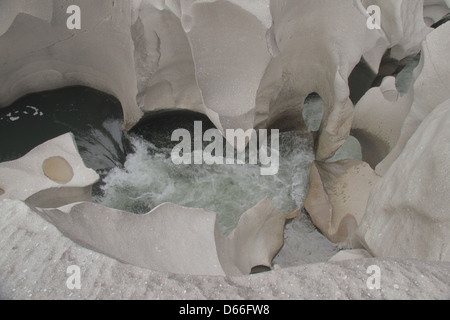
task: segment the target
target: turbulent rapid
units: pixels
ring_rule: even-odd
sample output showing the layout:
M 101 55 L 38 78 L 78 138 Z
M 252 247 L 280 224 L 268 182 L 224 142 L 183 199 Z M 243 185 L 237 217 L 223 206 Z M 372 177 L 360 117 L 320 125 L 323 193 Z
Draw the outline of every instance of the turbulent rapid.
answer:
M 68 132 L 73 132 L 81 156 L 87 166 L 97 171 L 101 178 L 93 189 L 93 200 L 106 206 L 137 214 L 147 213 L 162 203 L 169 202 L 188 207 L 201 208 L 218 213 L 218 226 L 224 234 L 229 234 L 236 226 L 241 215 L 265 198 L 269 198 L 278 209 L 287 214 L 302 209 L 308 188 L 310 167 L 314 157 L 312 136 L 306 131 L 281 132 L 279 139 L 279 155 L 278 174 L 261 176 L 261 164 L 209 165 L 205 164 L 177 165 L 172 162 L 171 152 L 177 143 L 170 140 L 175 129 L 184 128 L 193 134 L 195 121 L 202 121 L 204 131 L 214 127 L 207 117 L 190 112 L 175 111 L 153 116 L 145 119 L 129 133 L 122 132 L 122 114 L 120 104 L 115 98 L 85 87 L 72 87 L 34 94 L 22 98 L 0 112 L 0 150 L 0 161 L 7 161 L 19 158 L 41 143 Z M 303 214 L 286 224 L 284 247 L 273 261 L 283 267 L 300 264 L 325 261 L 336 252 L 336 247 L 317 231 L 307 214 Z M 304 112 L 305 120 L 311 130 L 317 130 L 320 124 L 323 105 L 319 96 L 307 99 Z
M 133 150 L 128 156 L 123 166 L 114 168 L 103 178 L 102 193 L 95 197 L 95 201 L 106 206 L 139 214 L 146 213 L 160 204 L 167 202 L 175 203 L 183 206 L 207 209 L 217 213 L 218 224 L 223 234 L 229 234 L 236 226 L 242 214 L 265 198 L 269 198 L 278 209 L 287 214 L 295 210 L 302 210 L 309 183 L 309 170 L 314 157 L 311 137 L 308 133 L 294 132 L 285 132 L 280 134 L 280 161 L 278 174 L 271 176 L 261 176 L 259 165 L 242 164 L 226 165 L 175 165 L 170 158 L 171 149 L 156 146 L 135 133 L 128 136 Z M 337 252 L 336 246 L 327 240 L 313 225 L 308 215 L 304 213 L 286 224 L 284 247 L 273 261 L 283 267 L 325 261 Z
M 104 194 L 96 198 L 99 203 L 111 207 L 136 213 L 146 213 L 158 205 L 166 202 L 170 202 L 189 207 L 203 208 L 217 213 L 219 226 L 226 235 L 237 225 L 240 215 L 257 204 L 261 200 L 268 198 L 272 200 L 273 204 L 283 212 L 288 213 L 302 208 L 307 189 L 309 168 L 314 157 L 310 135 L 297 132 L 280 133 L 280 162 L 278 175 L 269 176 L 261 176 L 259 165 L 241 164 L 225 165 L 175 165 L 170 158 L 171 148 L 160 148 L 136 135 L 129 136 L 134 151 L 128 156 L 123 168 L 114 168 L 103 180 L 105 184 L 102 187 Z

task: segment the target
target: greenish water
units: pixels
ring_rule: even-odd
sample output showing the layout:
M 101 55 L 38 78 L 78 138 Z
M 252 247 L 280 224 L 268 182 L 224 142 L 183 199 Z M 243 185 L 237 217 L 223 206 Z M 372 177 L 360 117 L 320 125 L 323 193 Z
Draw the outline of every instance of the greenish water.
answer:
M 222 231 L 227 234 L 236 226 L 241 215 L 265 198 L 271 199 L 275 206 L 286 214 L 294 210 L 301 209 L 306 196 L 309 177 L 309 169 L 314 158 L 312 150 L 312 141 L 308 135 L 297 132 L 280 133 L 280 161 L 278 174 L 271 176 L 261 176 L 259 165 L 241 164 L 225 165 L 209 165 L 205 164 L 177 165 L 172 162 L 170 156 L 171 149 L 158 147 L 139 136 L 135 135 L 129 137 L 134 151 L 129 154 L 123 167 L 114 168 L 104 179 L 103 195 L 96 198 L 98 202 L 110 207 L 137 213 L 146 213 L 158 205 L 168 201 L 189 207 L 202 208 L 216 212 Z

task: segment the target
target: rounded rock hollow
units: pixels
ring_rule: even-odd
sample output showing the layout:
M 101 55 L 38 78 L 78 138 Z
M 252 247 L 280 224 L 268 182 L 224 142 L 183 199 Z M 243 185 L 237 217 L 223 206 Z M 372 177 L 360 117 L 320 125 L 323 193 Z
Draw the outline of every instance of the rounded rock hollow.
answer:
M 42 167 L 44 172 L 45 176 L 54 181 L 60 184 L 65 184 L 71 181 L 74 176 L 73 170 L 69 163 L 63 157 L 55 156 L 57 157 L 52 157 L 45 160 Z

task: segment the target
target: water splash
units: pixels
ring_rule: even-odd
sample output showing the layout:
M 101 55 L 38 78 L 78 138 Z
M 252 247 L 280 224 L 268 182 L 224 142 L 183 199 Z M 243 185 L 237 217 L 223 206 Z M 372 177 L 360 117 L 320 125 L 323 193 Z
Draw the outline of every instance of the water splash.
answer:
M 169 141 L 172 130 L 183 127 L 192 131 L 194 120 L 204 121 L 204 131 L 213 127 L 206 117 L 178 111 L 171 116 L 166 113 L 159 118 L 155 117 L 131 134 L 121 132 L 122 122 L 120 103 L 112 97 L 86 87 L 73 87 L 30 95 L 20 99 L 11 106 L 0 110 L 0 161 L 7 161 L 19 158 L 38 145 L 59 135 L 69 132 L 74 133 L 80 153 L 87 167 L 95 169 L 102 179 L 93 189 L 94 201 L 115 208 L 137 213 L 145 213 L 164 202 L 171 202 L 190 207 L 204 208 L 218 213 L 219 226 L 226 235 L 237 225 L 240 215 L 266 197 L 271 199 L 275 206 L 286 213 L 302 208 L 308 187 L 310 165 L 314 159 L 312 138 L 308 133 L 288 132 L 280 134 L 280 170 L 276 176 L 261 176 L 259 165 L 199 165 L 177 166 L 172 163 L 169 153 L 177 143 Z M 317 231 L 307 215 L 303 215 L 286 224 L 284 247 L 273 261 L 283 267 L 304 263 L 326 261 L 335 252 L 336 247 Z M 311 100 L 306 102 L 308 117 L 317 129 L 320 124 L 322 108 L 321 101 Z
M 241 214 L 254 206 L 265 198 L 271 199 L 275 206 L 286 213 L 302 208 L 308 185 L 309 175 L 309 169 L 314 158 L 311 138 L 309 134 L 297 132 L 280 133 L 280 165 L 279 174 L 272 176 L 260 176 L 260 166 L 247 164 L 221 165 L 174 165 L 170 158 L 171 149 L 158 147 L 136 135 L 129 136 L 134 150 L 128 157 L 123 167 L 114 169 L 104 178 L 103 195 L 96 197 L 96 201 L 107 206 L 136 213 L 146 213 L 160 204 L 166 202 L 170 202 L 189 207 L 202 208 L 216 212 L 221 230 L 226 234 L 235 228 Z

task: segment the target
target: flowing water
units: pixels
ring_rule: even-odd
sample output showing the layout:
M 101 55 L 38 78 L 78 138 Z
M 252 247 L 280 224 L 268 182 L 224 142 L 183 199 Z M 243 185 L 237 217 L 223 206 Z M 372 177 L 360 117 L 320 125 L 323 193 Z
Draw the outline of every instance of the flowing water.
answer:
M 223 233 L 227 234 L 235 228 L 242 213 L 251 208 L 265 198 L 271 199 L 274 205 L 283 212 L 288 213 L 302 208 L 304 199 L 306 195 L 309 176 L 309 169 L 314 158 L 311 146 L 311 142 L 308 135 L 294 132 L 280 133 L 280 161 L 278 174 L 271 176 L 261 176 L 259 165 L 242 164 L 224 165 L 209 165 L 205 164 L 175 165 L 170 158 L 171 148 L 160 148 L 138 136 L 134 135 L 129 137 L 134 150 L 128 157 L 123 167 L 113 169 L 104 179 L 105 184 L 101 187 L 105 194 L 97 198 L 97 201 L 107 206 L 137 213 L 146 213 L 158 205 L 165 202 L 171 202 L 190 207 L 202 208 L 216 212 L 218 216 L 218 222 Z
M 73 87 L 26 96 L 9 107 L 0 110 L 0 162 L 12 160 L 24 155 L 34 147 L 50 139 L 70 131 L 74 133 L 80 153 L 86 165 L 99 173 L 102 179 L 93 189 L 94 201 L 106 206 L 138 214 L 147 213 L 161 203 L 170 202 L 189 207 L 203 208 L 217 213 L 219 226 L 224 234 L 228 234 L 236 226 L 241 215 L 265 198 L 271 199 L 274 205 L 285 213 L 301 209 L 308 189 L 310 165 L 314 158 L 312 137 L 307 132 L 280 132 L 280 159 L 278 175 L 261 176 L 259 165 L 242 164 L 226 165 L 176 165 L 171 161 L 170 154 L 176 142 L 171 141 L 172 130 L 184 128 L 192 133 L 194 121 L 202 121 L 204 131 L 214 127 L 205 116 L 187 112 L 164 113 L 143 121 L 130 133 L 121 132 L 122 116 L 120 104 L 115 98 L 85 87 Z M 286 224 L 285 245 L 274 261 L 282 267 L 299 264 L 325 261 L 338 250 L 314 227 L 306 213 Z M 310 121 L 320 124 L 320 117 Z M 310 103 L 317 106 L 317 101 L 313 99 Z

